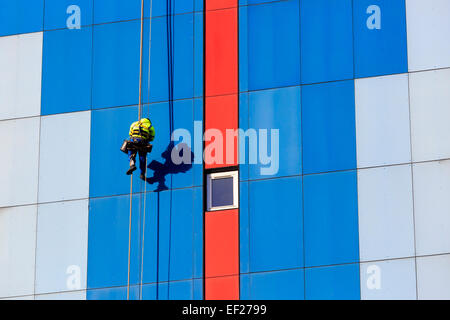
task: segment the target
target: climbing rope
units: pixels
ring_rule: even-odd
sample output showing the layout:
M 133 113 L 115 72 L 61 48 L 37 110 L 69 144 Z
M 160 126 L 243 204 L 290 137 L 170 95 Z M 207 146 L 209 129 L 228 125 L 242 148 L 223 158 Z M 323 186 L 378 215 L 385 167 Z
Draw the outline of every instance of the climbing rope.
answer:
M 167 19 L 166 23 L 167 31 L 167 40 L 168 62 L 168 84 L 169 98 L 168 96 L 169 104 L 169 118 L 170 129 L 169 134 L 171 135 L 174 129 L 174 110 L 173 106 L 174 96 L 174 86 L 173 55 L 173 36 L 174 22 L 173 15 L 172 0 L 166 0 L 167 12 Z M 169 192 L 170 194 L 169 205 L 170 203 L 169 219 L 168 256 L 168 272 L 167 276 L 168 284 L 168 298 L 170 298 L 170 281 L 171 259 L 171 242 L 172 220 L 172 203 L 173 193 L 172 191 L 173 175 L 170 176 L 171 183 Z M 171 137 L 169 137 L 169 141 L 171 141 Z
M 144 270 L 145 236 L 145 231 L 146 209 L 147 187 L 147 182 L 145 178 L 144 185 L 144 212 L 143 217 L 142 238 L 141 261 L 140 288 L 140 292 L 139 297 L 142 301 L 142 291 Z M 152 33 L 153 5 L 152 7 L 153 0 L 150 0 L 150 13 L 149 32 L 148 59 L 148 68 L 147 91 L 147 98 L 150 104 L 150 91 L 151 69 L 151 59 L 152 37 Z M 147 156 L 145 162 L 145 167 L 147 172 Z
M 166 26 L 167 30 L 168 69 L 168 87 L 169 115 L 170 129 L 169 134 L 173 133 L 173 99 L 174 101 L 173 90 L 174 85 L 173 82 L 173 25 L 174 27 L 173 17 L 172 0 L 166 0 L 167 16 Z M 141 24 L 140 47 L 140 61 L 139 84 L 139 113 L 138 115 L 139 121 L 142 117 L 142 93 L 143 67 L 144 11 L 144 0 L 141 0 Z M 142 292 L 144 269 L 145 233 L 147 181 L 144 181 L 144 193 L 141 192 L 141 197 L 144 196 L 143 203 L 144 211 L 143 218 L 141 250 L 140 279 L 140 285 L 139 298 L 142 299 Z M 131 175 L 130 184 L 130 206 L 129 221 L 128 266 L 127 301 L 130 297 L 130 277 L 131 253 L 132 210 L 133 182 L 133 175 Z M 148 86 L 147 90 L 149 102 L 150 100 L 150 87 L 152 32 L 152 0 L 150 0 L 149 44 L 148 79 Z M 171 227 L 172 213 L 172 188 L 170 188 L 169 238 L 169 255 L 168 280 L 170 276 Z M 159 282 L 159 213 L 158 211 L 157 222 L 157 252 L 156 281 Z M 159 300 L 159 289 L 157 284 L 156 289 L 156 299 Z M 145 167 L 147 170 L 147 159 L 145 159 Z M 174 178 L 171 175 L 171 186 Z M 158 209 L 160 199 L 158 193 Z M 141 216 L 141 206 L 140 208 L 140 218 Z M 141 219 L 138 220 L 140 225 Z
M 140 56 L 139 79 L 139 91 L 138 122 L 142 116 L 142 84 L 143 72 L 142 68 L 143 64 L 143 50 L 144 28 L 144 0 L 141 0 L 141 18 L 140 23 L 141 21 L 140 30 Z M 131 242 L 132 220 L 132 211 L 133 189 L 133 175 L 131 175 L 130 182 L 130 201 L 129 224 L 128 252 L 128 266 L 127 289 L 127 300 L 131 299 L 130 298 L 130 280 L 131 258 Z M 145 208 L 144 210 L 144 217 L 145 215 Z M 151 24 L 151 18 L 150 20 L 150 26 Z

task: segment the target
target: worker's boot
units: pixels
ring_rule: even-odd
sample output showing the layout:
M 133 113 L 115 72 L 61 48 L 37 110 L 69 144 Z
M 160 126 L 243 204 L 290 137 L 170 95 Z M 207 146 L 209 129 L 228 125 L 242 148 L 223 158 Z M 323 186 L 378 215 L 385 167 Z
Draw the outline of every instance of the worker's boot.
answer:
M 141 169 L 140 179 L 144 181 L 146 181 L 146 171 L 142 171 Z
M 135 163 L 134 159 L 133 158 L 130 162 L 130 167 L 126 174 L 129 175 L 130 175 L 137 169 Z

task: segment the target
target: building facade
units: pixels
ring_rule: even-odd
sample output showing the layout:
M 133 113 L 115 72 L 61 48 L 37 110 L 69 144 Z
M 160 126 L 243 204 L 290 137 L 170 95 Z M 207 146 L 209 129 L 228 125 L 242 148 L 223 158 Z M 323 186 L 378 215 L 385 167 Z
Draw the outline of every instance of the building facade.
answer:
M 194 299 L 450 299 L 450 41 L 450 0 L 145 0 L 142 12 L 140 0 L 0 0 L 0 135 L 3 143 L 0 175 L 0 299 Z M 147 181 L 139 180 L 139 170 L 127 177 L 128 159 L 119 149 L 138 113 L 150 118 L 157 131 L 152 153 L 148 157 Z M 229 129 L 240 133 L 226 139 Z M 175 162 L 177 156 L 190 161 Z

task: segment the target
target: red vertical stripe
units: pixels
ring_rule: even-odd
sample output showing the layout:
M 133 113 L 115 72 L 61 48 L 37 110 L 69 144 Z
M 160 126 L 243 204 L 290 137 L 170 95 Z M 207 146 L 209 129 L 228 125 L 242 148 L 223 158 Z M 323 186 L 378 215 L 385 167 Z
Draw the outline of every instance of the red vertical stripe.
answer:
M 237 94 L 238 90 L 238 67 L 237 63 L 238 59 L 238 46 L 237 15 L 238 13 L 237 8 L 208 11 L 206 13 L 206 41 L 205 45 L 206 49 L 206 70 L 206 79 L 205 83 L 206 87 L 206 96 L 212 96 L 230 94 Z
M 239 274 L 239 238 L 237 237 L 239 225 L 239 219 L 238 210 L 230 210 L 226 211 L 207 212 L 205 222 L 205 267 L 205 278 L 236 275 Z
M 228 8 L 232 7 L 236 7 L 237 5 L 238 0 L 206 0 L 206 10 L 212 10 Z
M 205 5 L 205 125 L 205 130 L 215 129 L 222 134 L 222 143 L 213 139 L 205 142 L 205 170 L 238 166 L 238 139 L 234 137 L 226 143 L 227 130 L 235 131 L 238 127 L 238 10 L 237 5 L 239 0 L 206 0 Z M 212 300 L 219 300 L 226 299 L 230 300 L 239 299 L 239 210 L 225 210 L 225 211 L 205 213 L 205 299 Z M 215 149 L 212 147 L 219 147 L 213 152 L 207 152 Z M 213 163 L 212 158 L 219 160 Z M 217 152 L 221 156 L 217 158 Z
M 216 129 L 220 131 L 222 137 L 221 146 L 217 140 L 216 142 L 217 136 L 209 142 L 205 142 L 205 168 L 209 169 L 234 166 L 238 166 L 238 140 L 237 135 L 233 138 L 227 139 L 227 129 L 232 129 L 231 133 L 236 130 L 238 126 L 238 106 L 237 95 L 223 95 L 225 96 L 206 97 L 205 124 L 205 128 L 209 130 L 212 129 Z M 218 144 L 220 148 L 216 147 Z
M 230 276 L 228 277 L 207 278 L 206 280 L 205 289 L 206 287 L 205 298 L 207 300 L 239 300 L 239 276 Z

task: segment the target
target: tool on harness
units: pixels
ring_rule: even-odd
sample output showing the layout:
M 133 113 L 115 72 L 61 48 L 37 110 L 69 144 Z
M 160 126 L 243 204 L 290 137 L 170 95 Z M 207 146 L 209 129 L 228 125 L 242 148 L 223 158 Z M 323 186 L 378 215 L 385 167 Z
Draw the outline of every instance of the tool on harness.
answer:
M 128 140 L 124 140 L 124 141 L 120 149 L 120 150 L 126 154 L 128 153 L 128 146 L 129 142 Z
M 134 141 L 125 140 L 124 141 L 120 149 L 123 153 L 128 154 L 128 150 L 135 150 L 139 151 L 140 150 L 144 151 L 148 153 L 151 153 L 153 149 L 153 145 L 149 143 L 148 143 L 144 145 L 140 145 L 140 143 L 132 142 Z

